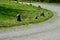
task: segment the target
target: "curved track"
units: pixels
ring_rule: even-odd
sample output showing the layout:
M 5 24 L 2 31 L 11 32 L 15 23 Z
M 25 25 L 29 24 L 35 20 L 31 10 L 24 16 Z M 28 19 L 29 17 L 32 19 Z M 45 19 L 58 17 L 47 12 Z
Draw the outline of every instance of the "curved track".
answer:
M 31 24 L 29 25 L 31 28 L 24 30 L 19 30 L 10 32 L 0 33 L 0 40 L 60 40 L 60 6 L 56 6 L 45 4 L 41 4 L 31 3 L 35 6 L 36 6 L 40 5 L 41 7 L 46 9 L 51 10 L 54 12 L 55 12 L 54 15 L 55 16 L 50 19 L 46 21 L 35 25 L 36 24 Z M 25 2 L 22 4 L 28 4 L 30 3 L 25 3 Z M 21 3 L 21 2 L 20 1 L 20 3 Z M 33 27 L 32 28 L 32 26 L 33 26 Z

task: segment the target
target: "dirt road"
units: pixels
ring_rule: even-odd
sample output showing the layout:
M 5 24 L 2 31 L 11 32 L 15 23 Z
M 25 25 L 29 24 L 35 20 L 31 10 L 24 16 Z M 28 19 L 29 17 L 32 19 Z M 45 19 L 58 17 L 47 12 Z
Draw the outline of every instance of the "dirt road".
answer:
M 9 32 L 4 33 L 0 33 L 0 40 L 60 40 L 60 6 L 56 6 L 45 4 L 41 4 L 31 3 L 35 6 L 36 6 L 40 5 L 41 7 L 52 11 L 55 12 L 54 15 L 55 16 L 50 19 L 46 21 L 35 25 L 36 24 L 31 24 L 29 25 L 31 28 L 24 30 L 20 30 Z M 26 4 L 30 4 L 28 3 L 23 3 Z M 20 1 L 20 3 L 21 3 L 21 2 Z M 33 26 L 33 27 L 32 28 L 32 26 Z

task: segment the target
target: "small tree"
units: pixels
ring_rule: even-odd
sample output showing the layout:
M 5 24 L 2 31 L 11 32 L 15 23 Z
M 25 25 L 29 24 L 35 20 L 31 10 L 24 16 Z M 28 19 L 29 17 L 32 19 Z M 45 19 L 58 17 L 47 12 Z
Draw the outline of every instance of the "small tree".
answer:
M 30 3 L 32 3 L 32 0 L 30 0 Z

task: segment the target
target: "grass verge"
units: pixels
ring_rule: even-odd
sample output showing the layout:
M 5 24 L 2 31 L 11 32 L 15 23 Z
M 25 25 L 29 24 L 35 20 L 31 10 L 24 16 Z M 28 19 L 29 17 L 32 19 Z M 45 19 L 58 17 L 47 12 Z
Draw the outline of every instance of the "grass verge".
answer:
M 51 12 L 49 9 L 48 11 L 46 9 L 43 9 L 43 8 L 37 8 L 37 7 L 33 7 L 28 5 L 20 4 L 14 2 L 0 2 L 0 30 L 1 28 L 9 28 L 13 26 L 28 25 L 28 24 L 40 23 L 46 20 L 47 20 L 53 16 L 53 12 Z M 21 22 L 16 21 L 16 15 L 19 14 L 21 15 L 21 19 L 23 20 Z M 41 12 L 44 12 L 44 14 L 45 16 L 43 17 L 43 16 L 40 16 Z M 35 16 L 38 16 L 38 19 L 35 19 Z M 47 12 L 49 12 L 47 13 Z M 48 13 L 50 13 L 48 14 Z

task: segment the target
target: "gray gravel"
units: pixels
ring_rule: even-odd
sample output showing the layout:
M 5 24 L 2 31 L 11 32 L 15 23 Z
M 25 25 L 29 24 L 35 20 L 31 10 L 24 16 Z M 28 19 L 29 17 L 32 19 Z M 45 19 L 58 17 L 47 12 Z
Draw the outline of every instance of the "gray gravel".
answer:
M 24 30 L 13 31 L 11 32 L 0 33 L 0 40 L 60 40 L 60 6 L 56 6 L 45 4 L 41 4 L 31 3 L 35 6 L 36 6 L 40 5 L 41 7 L 52 11 L 55 12 L 54 15 L 55 16 L 50 19 L 44 22 L 37 24 L 31 24 L 29 25 L 31 28 Z M 22 4 L 28 4 L 30 3 L 25 3 L 25 2 Z M 20 1 L 20 3 L 21 3 L 21 2 Z

